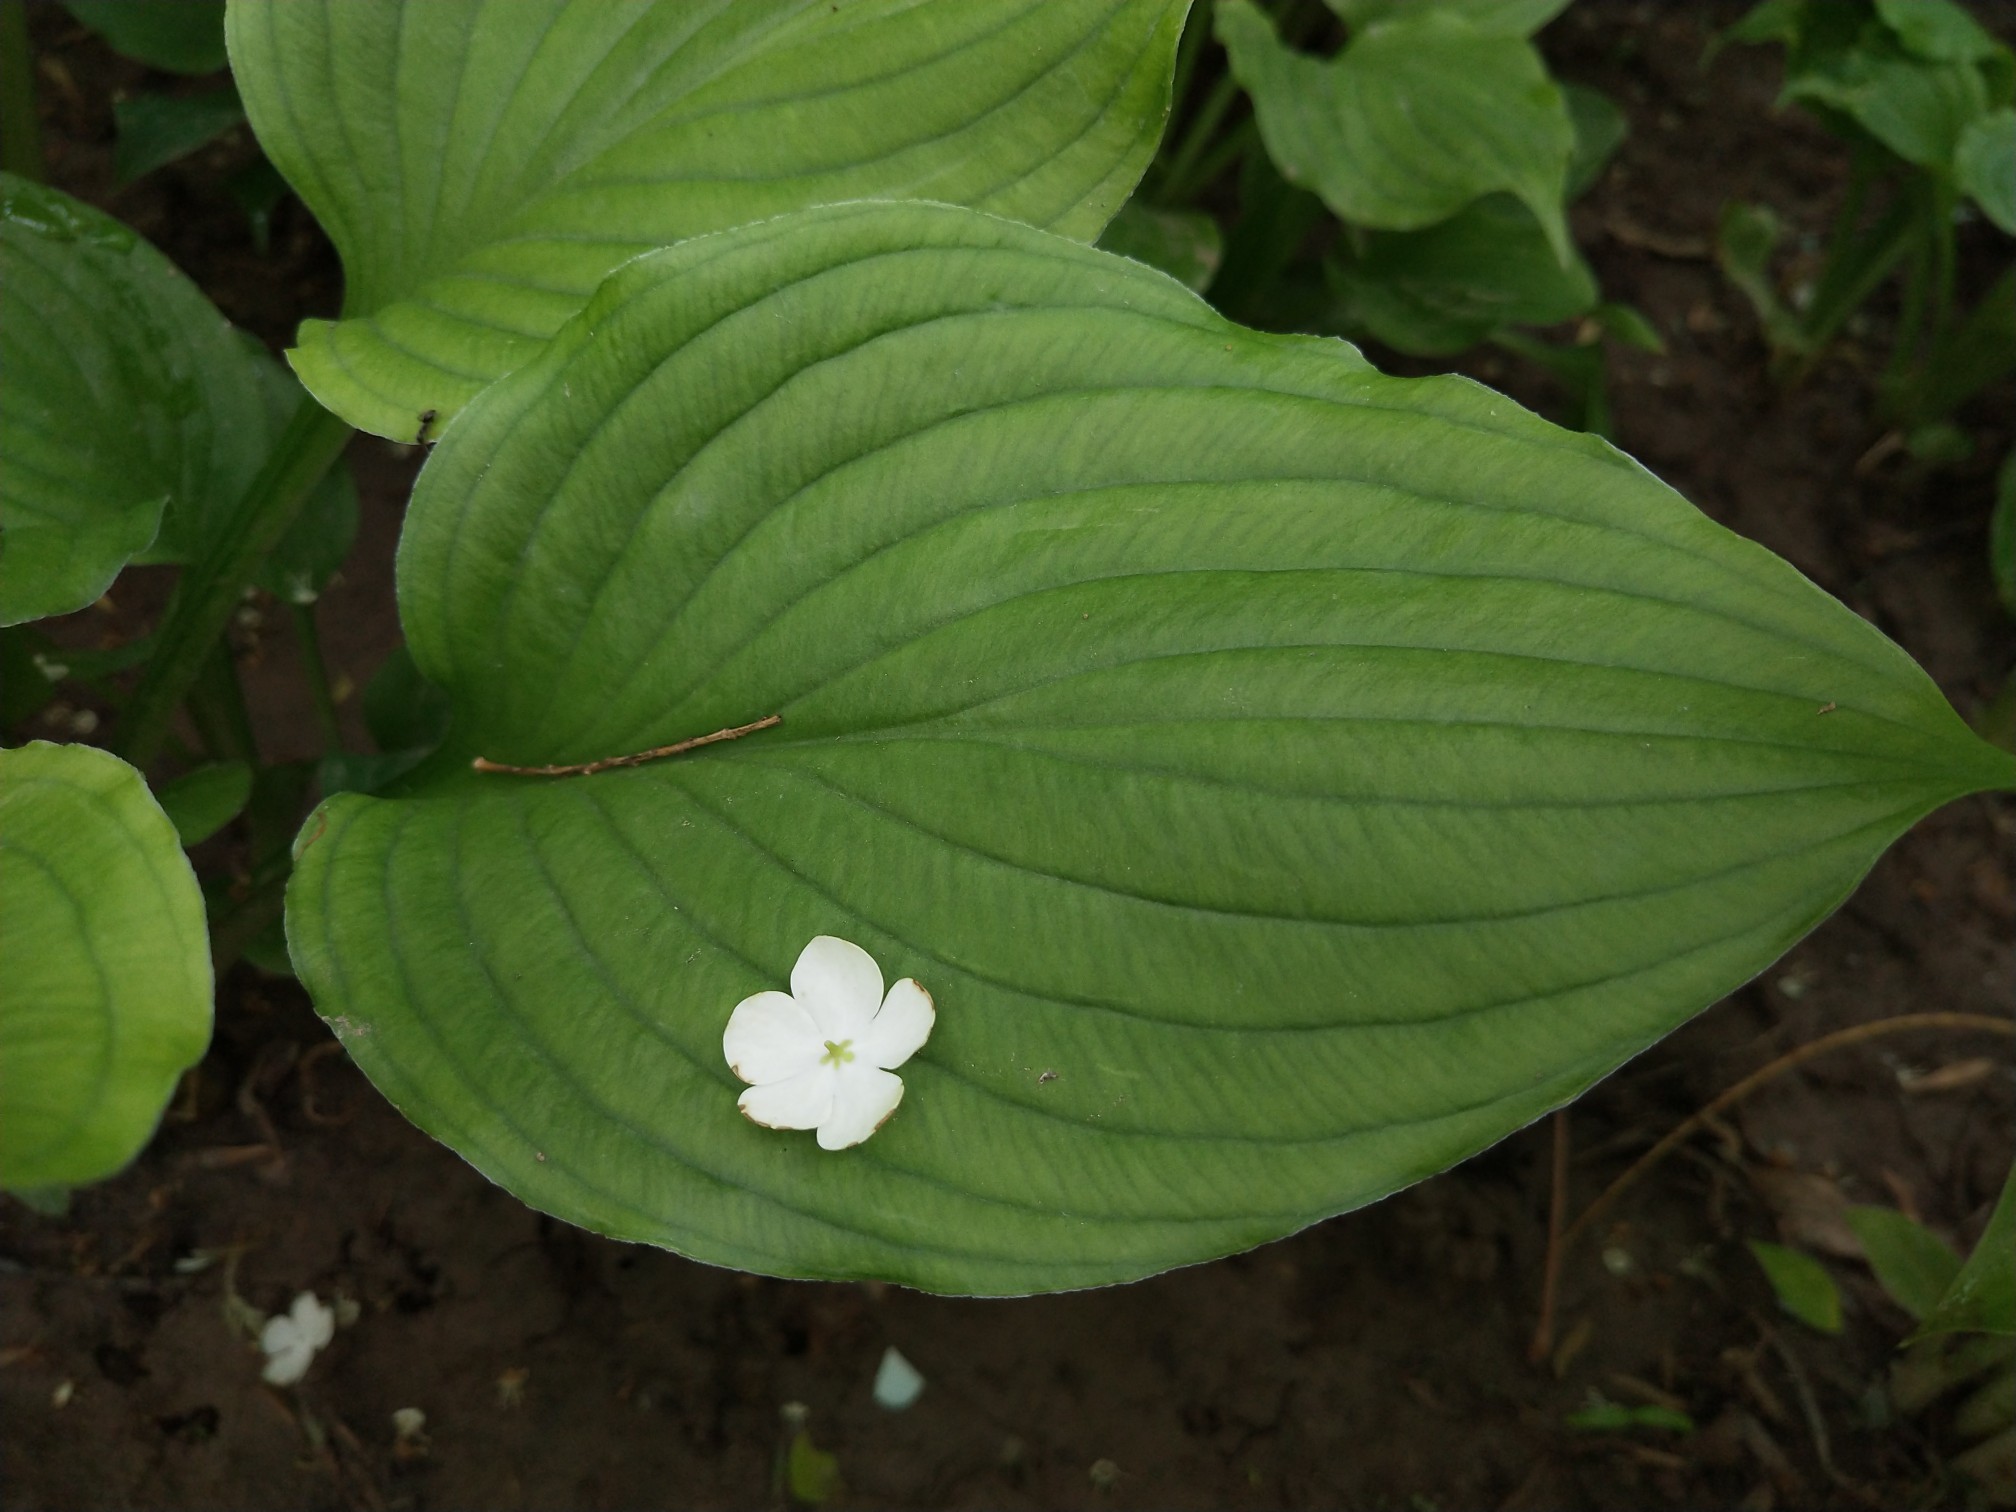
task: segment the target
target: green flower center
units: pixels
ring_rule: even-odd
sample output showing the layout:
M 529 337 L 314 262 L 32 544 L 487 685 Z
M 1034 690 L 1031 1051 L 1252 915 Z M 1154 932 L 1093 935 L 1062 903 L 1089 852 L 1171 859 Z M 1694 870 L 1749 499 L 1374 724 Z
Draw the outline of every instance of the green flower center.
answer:
M 856 1058 L 851 1048 L 852 1040 L 844 1040 L 837 1042 L 825 1041 L 826 1054 L 821 1057 L 820 1064 L 838 1067 L 846 1063 L 853 1062 Z

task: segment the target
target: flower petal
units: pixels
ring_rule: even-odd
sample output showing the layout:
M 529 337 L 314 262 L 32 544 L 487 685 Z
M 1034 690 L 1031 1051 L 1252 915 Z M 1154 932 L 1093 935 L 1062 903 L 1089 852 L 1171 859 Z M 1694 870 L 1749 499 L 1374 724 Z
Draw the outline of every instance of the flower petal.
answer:
M 818 1027 L 821 1042 L 858 1039 L 866 1031 L 883 998 L 883 974 L 871 956 L 859 946 L 834 936 L 814 936 L 801 953 L 791 973 L 792 997 L 811 1014 Z
M 902 1078 L 863 1062 L 857 1062 L 840 1075 L 830 1113 L 818 1126 L 817 1143 L 825 1150 L 840 1150 L 860 1144 L 872 1135 L 894 1113 L 904 1094 Z
M 832 1068 L 815 1065 L 812 1069 L 773 1084 L 750 1087 L 741 1094 L 738 1105 L 745 1116 L 757 1124 L 774 1129 L 808 1129 L 817 1127 L 828 1119 L 835 1102 L 837 1076 Z
M 781 1082 L 817 1065 L 823 1050 L 823 1039 L 811 1015 L 787 993 L 768 991 L 749 996 L 736 1005 L 724 1032 L 723 1051 L 731 1070 L 743 1081 L 759 1085 Z
M 877 1067 L 892 1071 L 908 1060 L 927 1041 L 935 1023 L 935 1006 L 928 992 L 913 979 L 905 978 L 890 988 L 878 1014 L 855 1047 L 862 1059 Z

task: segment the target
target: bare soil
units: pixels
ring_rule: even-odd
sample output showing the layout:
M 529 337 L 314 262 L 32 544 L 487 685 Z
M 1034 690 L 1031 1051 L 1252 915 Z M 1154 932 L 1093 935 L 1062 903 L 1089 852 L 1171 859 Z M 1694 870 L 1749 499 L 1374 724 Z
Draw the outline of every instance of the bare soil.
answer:
M 1771 1083 L 1654 1171 L 1564 1261 L 1551 1357 L 1528 1363 L 1545 1265 L 1554 1128 L 1546 1122 L 1393 1199 L 1246 1255 L 1121 1288 L 1020 1301 L 947 1300 L 879 1286 L 788 1283 L 729 1273 L 577 1231 L 530 1211 L 406 1123 L 346 1061 L 294 982 L 238 965 L 222 984 L 215 1042 L 142 1159 L 53 1218 L 0 1204 L 0 1507 L 782 1507 L 786 1413 L 839 1460 L 842 1506 L 1052 1508 L 1896 1507 L 1958 1505 L 1950 1408 L 1888 1422 L 1879 1389 L 1907 1322 L 1852 1257 L 1829 1259 L 1848 1306 L 1839 1336 L 1816 1334 L 1780 1313 L 1744 1241 L 1841 1248 L 1841 1201 L 1902 1205 L 1964 1248 L 1978 1233 L 2016 1147 L 2007 1040 L 1919 1030 L 1836 1052 Z M 1724 523 L 1776 550 L 1905 645 L 1970 717 L 2003 685 L 2016 647 L 1984 566 L 1993 467 L 2011 445 L 2016 398 L 2007 385 L 1967 411 L 1976 460 L 1935 473 L 1884 447 L 1868 401 L 1887 320 L 1880 305 L 1836 357 L 1796 392 L 1772 384 L 1754 319 L 1709 256 L 1717 213 L 1731 196 L 1769 203 L 1814 245 L 1845 180 L 1845 153 L 1800 116 L 1774 114 L 1775 62 L 1739 48 L 1700 69 L 1707 32 L 1736 8 L 1584 0 L 1542 38 L 1560 76 L 1606 89 L 1629 113 L 1633 135 L 1575 222 L 1609 296 L 1638 305 L 1667 337 L 1667 353 L 1614 357 L 1618 443 Z M 1776 1055 L 1841 1027 L 1931 1009 L 2007 1015 L 2016 996 L 2016 804 L 1975 798 L 1934 815 L 1898 844 L 1841 912 L 1771 970 L 1602 1084 L 1568 1113 L 1568 1212 L 1578 1211 L 1663 1132 Z M 230 142 L 121 190 L 108 169 L 113 91 L 167 82 L 118 61 L 53 6 L 35 8 L 52 178 L 134 223 L 269 342 L 336 304 L 336 264 L 305 211 L 284 205 L 264 257 L 216 182 L 249 145 Z M 389 562 L 414 455 L 363 439 L 351 450 L 366 508 L 358 552 L 316 612 L 338 682 L 358 688 L 397 640 Z M 301 759 L 318 748 L 286 615 L 270 606 L 238 636 L 267 758 Z M 303 1289 L 354 1300 L 358 1312 L 296 1390 L 265 1387 L 231 1300 L 274 1313 Z M 1592 1396 L 1686 1412 L 1699 1431 L 1588 1431 L 1566 1422 Z M 65 627 L 77 638 L 126 634 L 160 603 L 160 572 L 121 582 L 115 612 Z M 870 1398 L 877 1360 L 893 1344 L 926 1376 L 917 1404 L 892 1414 Z M 1534 372 L 1484 353 L 1468 369 L 1545 409 L 1557 398 Z M 397 1437 L 393 1412 L 423 1410 L 425 1439 Z M 1968 243 L 1974 260 L 2008 254 L 1984 233 Z

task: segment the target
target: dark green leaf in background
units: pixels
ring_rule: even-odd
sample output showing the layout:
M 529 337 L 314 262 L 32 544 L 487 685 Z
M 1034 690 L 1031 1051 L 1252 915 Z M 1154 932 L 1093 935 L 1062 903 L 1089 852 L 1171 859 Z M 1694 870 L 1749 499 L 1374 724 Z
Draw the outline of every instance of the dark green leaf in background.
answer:
M 1956 150 L 1955 165 L 1958 187 L 1976 201 L 1987 218 L 2003 231 L 2016 236 L 2016 109 L 2005 107 L 1974 119 L 1962 132 Z
M 1543 228 L 1559 262 L 1573 255 L 1562 207 L 1574 135 L 1566 104 L 1533 46 L 1519 38 L 1482 32 L 1439 7 L 1414 10 L 1366 29 L 1328 62 L 1293 50 L 1280 43 L 1270 19 L 1248 0 L 1219 0 L 1215 26 L 1239 81 L 1251 96 L 1266 149 L 1289 181 L 1313 189 L 1343 219 L 1372 229 L 1415 230 L 1445 219 L 1485 194 L 1503 190 L 1523 202 Z
M 316 398 L 358 427 L 404 441 L 435 433 L 484 383 L 524 362 L 622 259 L 658 245 L 812 204 L 882 196 L 963 202 L 1089 241 L 1126 199 L 1152 155 L 1166 118 L 1173 59 L 1189 0 L 749 0 L 612 5 L 603 0 L 236 0 L 228 17 L 235 72 L 260 141 L 338 245 L 346 273 L 345 320 L 305 322 L 291 360 Z
M 1578 253 L 1562 266 L 1539 224 L 1522 204 L 1505 194 L 1481 199 L 1441 224 L 1415 233 L 1368 233 L 1361 256 L 1341 255 L 1332 266 L 1346 321 L 1397 350 L 1420 355 L 1441 355 L 1466 350 L 1505 324 L 1552 324 L 1586 313 L 1596 304 L 1598 292 L 1594 276 Z
M 2007 50 L 1973 18 L 1965 6 L 1952 0 L 1874 0 L 1874 12 L 1906 49 L 1917 56 L 1934 61 L 1975 62 L 1988 60 Z
M 155 797 L 174 826 L 184 847 L 192 847 L 213 835 L 243 810 L 250 796 L 252 776 L 249 766 L 242 761 L 225 761 L 199 767 L 161 787 Z
M 1223 260 L 1223 238 L 1216 221 L 1205 212 L 1161 209 L 1130 200 L 1101 234 L 1097 244 L 1102 248 L 1146 264 L 1171 275 L 1196 292 L 1203 292 L 1210 284 Z
M 1888 1295 L 1915 1320 L 1922 1319 L 1947 1291 L 1961 1269 L 1961 1257 L 1927 1228 L 1894 1209 L 1870 1206 L 1851 1206 L 1846 1213 L 1847 1221 L 1860 1243 L 1874 1273 Z
M 1957 1277 L 1913 1336 L 1918 1339 L 1960 1331 L 2016 1335 L 2016 1169 L 2012 1169 L 1984 1231 Z
M 1326 0 L 1332 10 L 1352 28 L 1361 28 L 1379 21 L 1436 11 L 1456 16 L 1483 33 L 1524 38 L 1536 32 L 1566 8 L 1569 0 Z
M 0 980 L 0 1185 L 12 1190 L 75 1186 L 110 1175 L 128 1162 L 151 1135 L 182 1071 L 203 1055 L 211 1025 L 210 955 L 201 896 L 176 831 L 133 768 L 96 748 L 35 742 L 0 753 L 0 938 L 5 940 L 6 965 Z
M 66 8 L 80 21 L 101 35 L 121 55 L 160 69 L 185 74 L 205 74 L 223 69 L 227 62 L 224 29 L 225 0 L 66 0 Z
M 1991 517 L 1989 536 L 1990 569 L 1998 597 L 2009 614 L 2016 617 L 2016 448 L 2005 457 L 1997 475 L 1995 501 Z
M 1840 1292 L 1823 1264 L 1805 1252 L 1764 1241 L 1749 1241 L 1748 1246 L 1765 1274 L 1781 1307 L 1792 1317 L 1820 1332 L 1838 1335 L 1843 1325 Z
M 390 799 L 338 796 L 302 830 L 287 911 L 295 967 L 355 1059 L 405 1113 L 532 1204 L 594 1229 L 773 1274 L 883 1277 L 941 1291 L 1021 1292 L 1120 1280 L 1256 1244 L 1413 1182 L 1540 1116 L 1760 969 L 1835 907 L 1898 832 L 1950 797 L 2016 781 L 2016 760 L 1978 741 L 1898 648 L 1767 552 L 1722 530 L 1630 461 L 1463 379 L 1387 380 L 1340 342 L 1243 331 L 1161 275 L 1061 238 L 950 207 L 843 206 L 704 237 L 627 264 L 538 358 L 477 398 L 422 471 L 400 551 L 400 608 L 416 663 L 455 703 L 449 742 Z M 939 1018 L 890 1127 L 841 1156 L 742 1120 L 720 1035 L 738 999 L 782 983 L 816 933 L 841 934 L 933 992 Z M 783 726 L 666 762 L 569 780 L 476 775 L 469 761 L 585 762 L 776 715 Z
M 70 612 L 97 599 L 126 561 L 186 562 L 227 517 L 282 428 L 297 386 L 275 359 L 233 327 L 166 258 L 121 223 L 55 190 L 0 174 L 0 448 L 8 459 L 0 480 L 0 624 Z M 340 468 L 320 489 L 290 536 L 262 568 L 261 581 L 293 598 L 312 597 L 347 549 L 355 518 L 354 490 Z
M 173 96 L 150 93 L 137 94 L 115 102 L 114 111 L 117 134 L 114 152 L 115 171 L 121 183 L 129 182 L 200 147 L 245 119 L 243 108 L 235 89 L 226 88 L 193 95 Z

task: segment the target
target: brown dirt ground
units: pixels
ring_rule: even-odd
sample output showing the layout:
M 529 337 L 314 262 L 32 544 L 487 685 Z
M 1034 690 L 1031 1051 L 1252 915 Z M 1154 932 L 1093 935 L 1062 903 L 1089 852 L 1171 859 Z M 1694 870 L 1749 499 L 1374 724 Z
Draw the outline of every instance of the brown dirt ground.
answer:
M 1826 1338 L 1778 1314 L 1744 1240 L 1820 1241 L 1837 1200 L 1907 1205 L 1963 1246 L 1978 1232 L 2016 1144 L 2006 1041 L 1918 1032 L 1839 1052 L 1771 1085 L 1654 1172 L 1565 1263 L 1554 1358 L 1527 1364 L 1545 1253 L 1551 1134 L 1545 1123 L 1396 1198 L 1246 1255 L 1121 1288 L 1024 1301 L 949 1300 L 873 1286 L 788 1283 L 727 1273 L 577 1231 L 530 1211 L 404 1122 L 342 1057 L 296 985 L 240 965 L 223 982 L 215 1043 L 142 1159 L 53 1219 L 0 1205 L 0 1370 L 6 1507 L 778 1507 L 784 1408 L 800 1404 L 815 1442 L 839 1456 L 846 1507 L 1903 1507 L 1953 1504 L 1941 1467 L 1960 1446 L 1943 1411 L 1884 1427 L 1873 1396 L 1906 1322 L 1854 1260 L 1829 1261 L 1846 1295 L 1846 1329 Z M 1843 152 L 1801 118 L 1772 114 L 1773 61 L 1739 51 L 1697 68 L 1708 26 L 1733 10 L 1585 0 L 1543 38 L 1560 75 L 1606 88 L 1630 114 L 1633 136 L 1576 221 L 1607 290 L 1649 313 L 1670 350 L 1615 360 L 1619 443 L 1718 519 L 1775 549 L 1901 641 L 1970 715 L 2001 685 L 2016 649 L 1984 570 L 1992 467 L 2012 442 L 2009 386 L 1969 410 L 1979 460 L 1937 473 L 1879 454 L 1866 395 L 1884 316 L 1796 393 L 1772 386 L 1753 320 L 1705 255 L 1724 198 L 1761 199 L 1809 234 L 1821 230 L 1843 179 Z M 2006 1015 L 2016 991 L 2016 804 L 1977 798 L 1935 814 L 1897 846 L 1844 909 L 1778 965 L 1594 1090 L 1570 1112 L 1572 1213 L 1695 1107 L 1782 1051 L 1844 1026 L 1930 1008 Z M 143 79 L 49 6 L 35 14 L 52 177 L 141 227 L 267 340 L 335 302 L 332 257 L 299 206 L 283 207 L 266 259 L 212 185 L 244 144 L 228 144 L 122 190 L 111 185 L 109 93 Z M 350 568 L 317 609 L 338 679 L 360 686 L 393 642 L 389 555 L 416 458 L 368 439 L 353 446 L 366 524 Z M 292 1392 L 262 1386 L 257 1355 L 227 1321 L 227 1293 L 274 1312 L 302 1288 L 354 1298 L 361 1312 Z M 239 641 L 268 759 L 311 755 L 316 742 L 282 614 Z M 1573 1431 L 1563 1420 L 1593 1393 L 1685 1409 L 1699 1433 Z M 907 1413 L 876 1408 L 869 1383 L 893 1343 L 929 1381 Z M 121 585 L 110 623 L 79 617 L 72 636 L 116 635 L 160 602 L 160 573 Z M 1546 407 L 1545 381 L 1486 354 L 1470 370 Z M 395 1443 L 393 1411 L 425 1411 L 427 1447 Z M 1934 1067 L 1945 1091 L 1906 1090 Z

